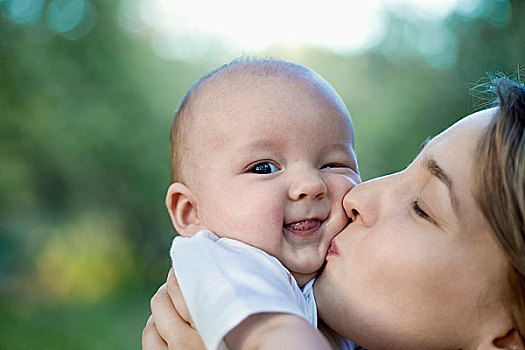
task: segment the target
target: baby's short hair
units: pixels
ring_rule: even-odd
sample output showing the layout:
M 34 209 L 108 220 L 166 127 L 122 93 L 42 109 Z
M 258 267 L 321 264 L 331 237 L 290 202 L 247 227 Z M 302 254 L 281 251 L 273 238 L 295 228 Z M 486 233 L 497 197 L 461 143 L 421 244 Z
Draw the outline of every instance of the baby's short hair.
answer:
M 243 58 L 228 63 L 218 68 L 199 79 L 187 92 L 181 101 L 176 111 L 171 125 L 170 134 L 171 167 L 172 169 L 172 182 L 185 182 L 185 168 L 184 153 L 189 151 L 187 144 L 188 135 L 192 125 L 192 121 L 198 117 L 195 107 L 201 103 L 206 103 L 206 87 L 223 83 L 235 78 L 239 78 L 247 80 L 272 76 L 280 76 L 285 77 L 294 76 L 313 77 L 318 75 L 308 68 L 293 62 L 277 59 Z

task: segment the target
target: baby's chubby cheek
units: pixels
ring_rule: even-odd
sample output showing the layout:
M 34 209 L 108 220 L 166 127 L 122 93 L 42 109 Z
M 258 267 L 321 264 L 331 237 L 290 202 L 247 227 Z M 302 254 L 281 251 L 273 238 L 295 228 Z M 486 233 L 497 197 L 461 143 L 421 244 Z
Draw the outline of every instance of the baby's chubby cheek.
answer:
M 221 222 L 220 226 L 225 236 L 242 241 L 263 250 L 272 255 L 277 255 L 281 252 L 279 248 L 283 238 L 283 219 L 280 213 L 276 214 L 266 206 L 262 205 L 253 205 L 248 209 L 248 203 L 245 207 L 240 206 L 237 210 L 217 216 Z

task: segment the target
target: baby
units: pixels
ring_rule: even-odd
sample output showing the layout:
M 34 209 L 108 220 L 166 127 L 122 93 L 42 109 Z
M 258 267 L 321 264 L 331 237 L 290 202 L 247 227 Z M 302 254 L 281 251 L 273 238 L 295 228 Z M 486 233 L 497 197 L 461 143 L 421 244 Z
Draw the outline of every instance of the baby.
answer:
M 268 313 L 295 314 L 317 326 L 316 306 L 312 287 L 314 277 L 323 264 L 332 240 L 346 225 L 348 220 L 342 207 L 342 197 L 360 180 L 354 149 L 353 125 L 345 105 L 333 88 L 320 76 L 304 66 L 281 60 L 237 61 L 222 67 L 199 80 L 184 97 L 175 116 L 170 135 L 173 182 L 167 193 L 167 206 L 175 229 L 182 237 L 175 237 L 171 252 L 174 270 L 192 319 L 207 348 L 212 349 L 225 348 L 224 337 L 240 327 L 252 315 Z M 236 340 L 225 338 L 229 346 Z

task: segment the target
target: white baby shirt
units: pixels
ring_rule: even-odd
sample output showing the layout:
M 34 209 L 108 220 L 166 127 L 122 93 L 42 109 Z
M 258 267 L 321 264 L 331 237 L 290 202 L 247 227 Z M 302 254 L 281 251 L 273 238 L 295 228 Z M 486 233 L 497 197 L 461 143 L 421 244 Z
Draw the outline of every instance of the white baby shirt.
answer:
M 176 237 L 173 242 L 171 252 L 173 267 L 183 296 L 194 323 L 207 349 L 227 349 L 223 337 L 248 316 L 263 312 L 277 312 L 293 314 L 303 318 L 317 328 L 317 310 L 313 292 L 314 279 L 307 283 L 302 291 L 289 271 L 274 257 L 259 249 L 236 240 L 220 238 L 211 232 L 203 230 L 192 237 Z

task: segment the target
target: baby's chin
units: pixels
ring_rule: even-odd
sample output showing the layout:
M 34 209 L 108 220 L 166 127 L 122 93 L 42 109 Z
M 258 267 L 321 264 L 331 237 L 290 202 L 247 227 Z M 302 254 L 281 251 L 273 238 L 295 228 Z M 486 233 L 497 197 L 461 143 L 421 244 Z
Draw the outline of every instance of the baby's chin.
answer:
M 321 270 L 325 262 L 326 254 L 323 254 L 317 250 L 318 251 L 312 252 L 313 251 L 306 252 L 299 256 L 291 257 L 288 259 L 279 259 L 283 264 L 291 273 L 301 287 L 308 282 L 317 276 L 319 271 Z

